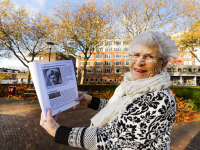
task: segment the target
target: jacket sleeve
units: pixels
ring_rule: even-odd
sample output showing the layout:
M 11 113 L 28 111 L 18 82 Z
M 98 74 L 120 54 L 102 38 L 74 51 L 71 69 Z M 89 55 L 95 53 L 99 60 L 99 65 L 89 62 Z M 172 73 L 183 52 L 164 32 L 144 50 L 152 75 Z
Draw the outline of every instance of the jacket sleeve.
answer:
M 95 150 L 97 149 L 96 145 L 97 147 L 97 129 L 99 128 L 95 127 L 87 127 L 89 128 L 81 127 L 77 127 L 71 128 L 62 126 L 58 128 L 57 133 L 56 131 L 55 142 L 58 143 L 68 145 L 74 147 L 85 148 L 91 150 Z
M 94 97 L 92 97 L 92 100 L 90 105 L 88 105 L 88 107 L 95 110 L 99 110 L 99 111 L 105 107 L 108 102 L 108 100 L 101 99 Z

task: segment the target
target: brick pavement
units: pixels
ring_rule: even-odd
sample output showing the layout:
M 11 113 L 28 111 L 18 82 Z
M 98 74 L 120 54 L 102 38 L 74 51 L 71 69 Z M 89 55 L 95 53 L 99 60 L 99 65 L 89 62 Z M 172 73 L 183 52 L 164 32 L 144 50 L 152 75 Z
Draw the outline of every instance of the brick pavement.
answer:
M 54 138 L 47 134 L 45 130 L 39 125 L 41 110 L 39 104 L 37 100 L 30 100 L 0 99 L 0 150 L 77 150 L 81 148 L 74 148 L 67 146 L 55 143 Z M 200 150 L 200 119 L 193 124 L 189 124 L 174 126 L 172 130 L 171 137 L 171 150 Z M 64 112 L 62 112 L 61 116 L 57 120 L 60 125 L 64 125 L 74 127 L 83 126 L 87 127 L 90 123 L 89 119 L 95 115 L 96 111 L 89 109 L 84 106 L 79 106 L 74 110 L 72 108 Z

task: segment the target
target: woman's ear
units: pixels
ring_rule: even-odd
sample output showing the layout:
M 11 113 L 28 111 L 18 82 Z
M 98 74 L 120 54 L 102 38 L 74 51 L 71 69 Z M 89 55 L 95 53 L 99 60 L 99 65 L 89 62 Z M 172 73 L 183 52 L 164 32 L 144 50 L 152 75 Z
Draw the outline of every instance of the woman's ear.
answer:
M 161 70 L 163 70 L 166 66 L 168 64 L 168 60 L 167 62 L 165 62 L 163 60 Z

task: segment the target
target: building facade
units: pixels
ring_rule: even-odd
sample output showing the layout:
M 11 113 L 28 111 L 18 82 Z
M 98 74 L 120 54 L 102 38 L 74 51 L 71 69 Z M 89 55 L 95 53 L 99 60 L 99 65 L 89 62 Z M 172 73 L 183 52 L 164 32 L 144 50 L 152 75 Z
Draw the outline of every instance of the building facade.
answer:
M 123 75 L 126 70 L 127 73 L 127 69 L 129 69 L 130 60 L 129 59 L 128 41 L 122 40 L 116 39 L 118 40 L 107 40 L 101 43 L 100 47 L 98 48 L 98 52 L 94 52 L 93 54 L 88 61 L 87 64 L 85 79 L 84 83 L 87 84 L 119 84 L 121 83 L 123 79 Z M 81 59 L 78 60 L 78 83 L 80 83 L 82 70 L 84 61 L 83 60 L 84 55 L 80 51 L 79 56 Z
M 84 84 L 119 84 L 123 81 L 123 77 L 124 73 L 128 72 L 129 70 L 130 59 L 128 54 L 130 53 L 129 49 L 128 48 L 128 43 L 127 41 L 116 39 L 118 40 L 107 40 L 101 43 L 101 45 L 98 50 L 98 52 L 94 52 L 91 56 L 87 63 Z M 200 65 L 194 65 L 199 63 L 197 61 L 194 57 L 189 51 L 185 50 L 186 51 L 180 51 L 178 57 L 176 61 L 169 61 L 167 68 L 168 71 L 171 76 L 172 82 L 175 85 L 200 85 Z M 80 83 L 81 79 L 81 75 L 83 67 L 84 59 L 83 61 L 84 54 L 80 52 L 79 51 L 78 70 L 78 83 Z

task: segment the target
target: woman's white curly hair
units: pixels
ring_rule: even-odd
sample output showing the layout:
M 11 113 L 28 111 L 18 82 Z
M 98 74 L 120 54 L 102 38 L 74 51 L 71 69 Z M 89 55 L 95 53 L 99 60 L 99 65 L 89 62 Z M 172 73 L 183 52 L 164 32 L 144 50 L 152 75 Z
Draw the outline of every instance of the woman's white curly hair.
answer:
M 131 53 L 131 55 L 134 51 L 135 46 L 139 44 L 140 45 L 151 46 L 156 47 L 158 48 L 160 53 L 162 57 L 165 62 L 169 61 L 171 58 L 176 59 L 178 50 L 174 40 L 172 40 L 170 36 L 169 36 L 164 33 L 156 31 L 145 31 L 147 32 L 140 33 L 135 36 L 132 41 L 129 48 Z

